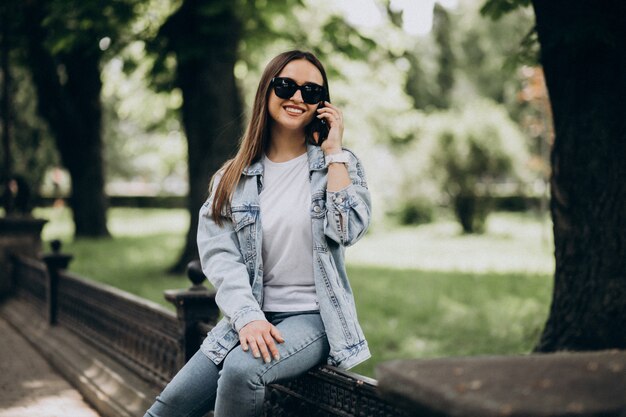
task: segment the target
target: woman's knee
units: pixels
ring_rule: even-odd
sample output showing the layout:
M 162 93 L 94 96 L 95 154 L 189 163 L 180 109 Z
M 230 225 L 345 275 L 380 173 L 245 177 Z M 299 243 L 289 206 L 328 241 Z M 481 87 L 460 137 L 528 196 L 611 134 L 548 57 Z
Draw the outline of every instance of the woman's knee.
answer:
M 254 358 L 250 351 L 244 352 L 238 344 L 227 356 L 224 360 L 223 366 L 220 375 L 219 384 L 234 384 L 238 386 L 246 386 L 252 388 L 263 386 L 264 382 L 262 376 L 264 372 L 265 366 L 264 362 L 259 358 Z

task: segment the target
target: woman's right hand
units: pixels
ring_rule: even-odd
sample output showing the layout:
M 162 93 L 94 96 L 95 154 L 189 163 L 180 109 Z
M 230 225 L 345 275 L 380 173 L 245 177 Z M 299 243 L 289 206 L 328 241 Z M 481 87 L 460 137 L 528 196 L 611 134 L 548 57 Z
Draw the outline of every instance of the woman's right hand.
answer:
M 276 360 L 280 359 L 279 353 L 274 342 L 274 338 L 278 343 L 285 343 L 281 335 L 279 330 L 272 324 L 265 320 L 254 320 L 242 327 L 239 332 L 239 337 L 242 349 L 246 352 L 250 348 L 254 357 L 258 358 L 262 356 L 266 363 L 271 362 L 270 353 Z

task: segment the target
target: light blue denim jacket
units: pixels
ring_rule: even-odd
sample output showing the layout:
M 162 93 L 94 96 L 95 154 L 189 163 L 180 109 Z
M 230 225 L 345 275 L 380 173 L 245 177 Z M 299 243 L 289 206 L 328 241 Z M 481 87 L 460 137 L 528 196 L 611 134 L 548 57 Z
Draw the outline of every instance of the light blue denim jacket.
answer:
M 353 296 L 346 272 L 344 261 L 345 247 L 352 245 L 364 235 L 370 223 L 371 201 L 362 164 L 352 152 L 347 150 L 351 158 L 348 169 L 352 184 L 336 192 L 327 192 L 327 171 L 323 152 L 319 146 L 307 145 L 311 190 L 310 214 L 312 221 L 314 278 L 320 311 L 330 346 L 328 364 L 348 369 L 369 358 L 370 353 L 358 320 Z M 263 306 L 263 278 L 261 213 L 259 195 L 263 186 L 263 164 L 258 160 L 245 169 L 232 198 L 230 210 L 226 214 L 233 222 L 226 221 L 220 228 L 211 217 L 212 193 L 200 210 L 197 240 L 203 272 L 217 290 L 216 301 L 225 317 L 208 333 L 200 349 L 216 364 L 220 363 L 226 355 L 239 342 L 238 331 L 252 320 L 264 320 Z

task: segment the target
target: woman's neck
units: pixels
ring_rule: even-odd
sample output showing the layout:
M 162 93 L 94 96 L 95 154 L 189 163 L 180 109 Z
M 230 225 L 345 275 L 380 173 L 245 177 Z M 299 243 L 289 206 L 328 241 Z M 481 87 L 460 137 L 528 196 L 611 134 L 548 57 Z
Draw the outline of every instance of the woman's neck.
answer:
M 266 156 L 273 162 L 285 162 L 301 155 L 307 150 L 303 131 L 288 131 L 277 126 L 272 126 L 270 133 L 271 134 L 269 146 L 266 152 Z

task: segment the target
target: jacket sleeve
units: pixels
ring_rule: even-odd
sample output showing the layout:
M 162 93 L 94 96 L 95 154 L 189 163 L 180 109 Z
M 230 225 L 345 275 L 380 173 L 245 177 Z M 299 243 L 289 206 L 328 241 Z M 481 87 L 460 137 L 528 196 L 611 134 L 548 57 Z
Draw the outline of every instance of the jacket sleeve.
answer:
M 211 214 L 214 194 L 219 178 L 216 178 L 210 196 L 200 209 L 197 241 L 202 269 L 205 275 L 217 291 L 216 296 L 216 302 L 222 312 L 237 332 L 248 323 L 255 320 L 266 320 L 265 316 L 252 293 L 248 272 L 243 260 L 238 240 L 232 221 L 226 219 L 221 227 L 216 224 Z
M 350 178 L 351 184 L 338 191 L 326 191 L 326 204 L 327 210 L 324 225 L 324 232 L 327 237 L 345 247 L 353 245 L 365 234 L 369 226 L 371 218 L 371 199 L 364 171 L 361 163 L 354 153 L 344 148 L 349 154 L 351 158 L 347 166 Z

